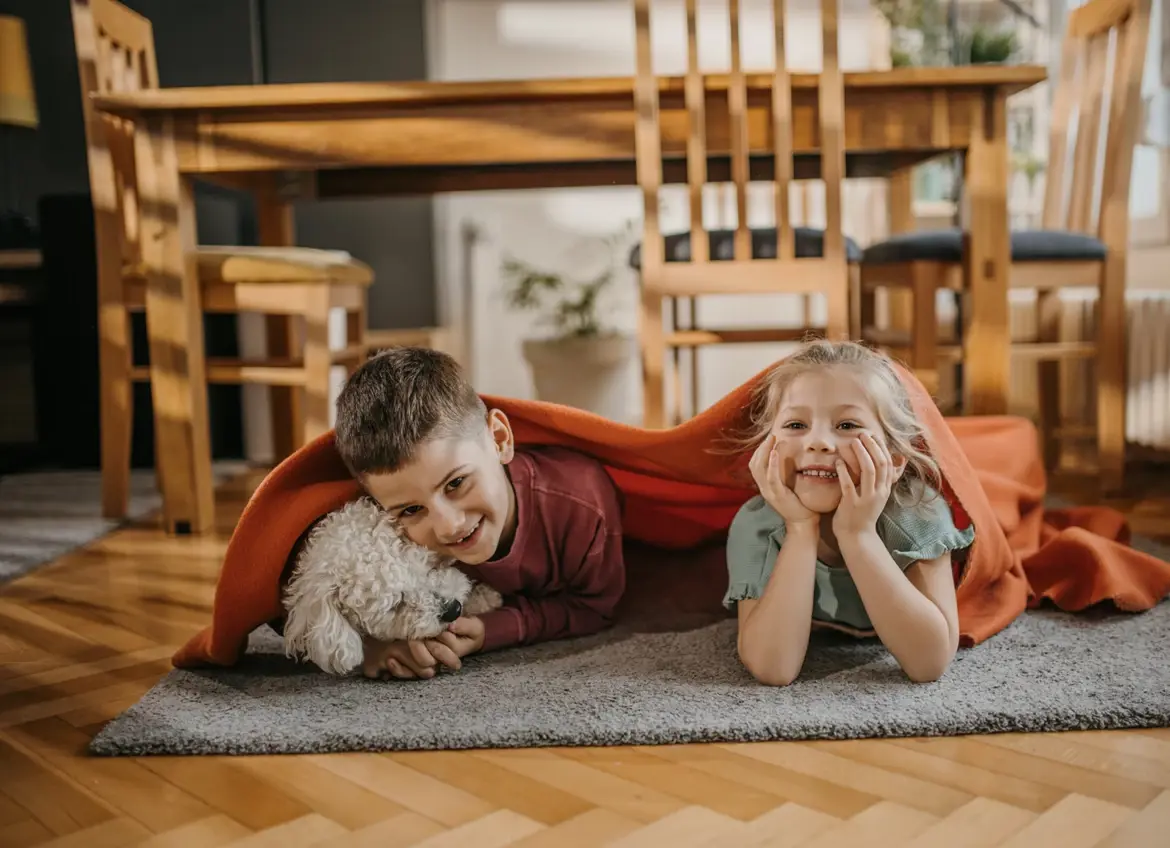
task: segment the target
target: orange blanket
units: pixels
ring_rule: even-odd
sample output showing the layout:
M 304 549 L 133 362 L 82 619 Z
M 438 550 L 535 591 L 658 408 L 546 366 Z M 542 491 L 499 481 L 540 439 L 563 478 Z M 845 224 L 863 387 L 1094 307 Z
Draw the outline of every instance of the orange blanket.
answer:
M 948 497 L 961 527 L 973 520 L 977 536 L 957 589 L 963 646 L 980 643 L 1012 622 L 1026 608 L 1048 599 L 1066 610 L 1080 610 L 1104 600 L 1127 612 L 1149 609 L 1170 592 L 1170 565 L 1128 547 L 1128 529 L 1119 513 L 1099 506 L 1051 511 L 1043 507 L 1046 480 L 1031 422 L 1010 416 L 944 419 L 918 381 L 908 371 L 898 371 L 928 429 L 930 448 L 940 464 Z M 747 456 L 732 457 L 720 450 L 722 436 L 744 426 L 752 390 L 766 372 L 762 372 L 705 411 L 675 428 L 651 430 L 623 425 L 574 409 L 537 402 L 484 396 L 487 403 L 507 412 L 519 444 L 560 444 L 588 452 L 604 462 L 625 497 L 624 531 L 629 538 L 654 546 L 683 549 L 723 537 L 737 509 L 754 493 L 744 485 Z M 211 624 L 174 655 L 175 666 L 236 663 L 253 629 L 282 615 L 278 583 L 296 541 L 316 520 L 362 494 L 340 460 L 329 433 L 301 449 L 267 476 L 246 506 L 229 544 L 216 591 Z

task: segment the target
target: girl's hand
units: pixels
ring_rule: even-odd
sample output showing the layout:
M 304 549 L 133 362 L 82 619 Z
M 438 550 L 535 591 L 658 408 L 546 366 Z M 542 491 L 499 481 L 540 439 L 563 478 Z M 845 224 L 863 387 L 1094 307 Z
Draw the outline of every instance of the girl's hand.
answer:
M 819 519 L 818 514 L 808 509 L 795 494 L 790 485 L 794 478 L 795 469 L 787 470 L 782 476 L 780 467 L 781 461 L 775 447 L 775 435 L 769 434 L 762 444 L 757 448 L 750 462 L 751 472 L 758 488 L 765 500 L 784 520 L 787 527 L 802 524 L 818 525 Z
M 852 445 L 858 459 L 860 470 L 860 479 L 858 485 L 854 486 L 849 470 L 843 459 L 838 458 L 836 465 L 841 492 L 841 500 L 833 519 L 833 531 L 839 540 L 845 537 L 853 537 L 875 530 L 877 519 L 884 509 L 890 497 L 895 476 L 893 460 L 887 448 L 869 433 L 863 433 Z

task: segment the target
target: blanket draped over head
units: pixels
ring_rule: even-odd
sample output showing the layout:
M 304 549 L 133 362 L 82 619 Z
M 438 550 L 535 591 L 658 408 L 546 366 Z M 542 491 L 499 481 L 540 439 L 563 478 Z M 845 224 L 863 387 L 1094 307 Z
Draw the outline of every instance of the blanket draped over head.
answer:
M 1045 508 L 1046 478 L 1032 422 L 1009 415 L 944 418 L 916 378 L 900 367 L 896 368 L 927 431 L 928 447 L 940 466 L 944 491 L 959 527 L 975 524 L 975 540 L 957 584 L 962 646 L 973 646 L 1007 627 L 1022 611 L 1047 599 L 1064 610 L 1081 610 L 1103 601 L 1130 613 L 1151 608 L 1170 592 L 1170 564 L 1128 547 L 1129 529 L 1120 513 L 1104 507 Z M 621 424 L 580 410 L 542 402 L 484 396 L 484 402 L 509 416 L 518 445 L 561 445 L 589 453 L 604 463 L 624 498 L 623 529 L 626 537 L 652 546 L 680 550 L 722 539 L 739 507 L 755 493 L 745 472 L 751 451 L 728 453 L 726 437 L 746 430 L 754 394 L 770 369 L 763 371 L 696 416 L 673 428 L 654 430 Z M 279 581 L 297 541 L 318 519 L 363 494 L 340 460 L 331 431 L 297 451 L 264 478 L 249 501 L 228 544 L 214 598 L 211 623 L 173 656 L 175 666 L 233 665 L 242 654 L 252 630 L 283 615 Z

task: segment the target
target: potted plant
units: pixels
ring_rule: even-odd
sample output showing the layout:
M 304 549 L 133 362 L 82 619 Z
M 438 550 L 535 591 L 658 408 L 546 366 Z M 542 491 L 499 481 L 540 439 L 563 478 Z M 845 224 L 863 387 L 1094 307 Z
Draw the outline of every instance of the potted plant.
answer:
M 1019 152 L 1013 158 L 1012 166 L 1014 171 L 1020 173 L 1025 177 L 1030 192 L 1034 189 L 1036 180 L 1045 170 L 1044 162 L 1033 154 L 1026 152 Z
M 611 290 L 618 273 L 618 252 L 628 228 L 622 232 L 599 240 L 608 250 L 608 263 L 596 274 L 582 279 L 536 267 L 514 256 L 505 256 L 502 266 L 506 301 L 514 309 L 539 313 L 539 324 L 550 328 L 548 335 L 524 339 L 521 351 L 530 367 L 538 399 L 584 409 L 615 420 L 627 417 L 628 411 L 621 374 L 637 354 L 637 341 L 633 334 L 621 331 L 605 321 L 605 295 Z
M 1020 45 L 1015 32 L 1010 29 L 997 30 L 979 24 L 971 28 L 965 40 L 965 45 L 969 63 L 973 65 L 988 64 L 1002 64 L 1008 62 L 1016 53 Z
M 877 11 L 886 21 L 890 31 L 890 56 L 892 68 L 946 64 L 948 53 L 946 12 L 940 0 L 875 0 L 874 5 Z

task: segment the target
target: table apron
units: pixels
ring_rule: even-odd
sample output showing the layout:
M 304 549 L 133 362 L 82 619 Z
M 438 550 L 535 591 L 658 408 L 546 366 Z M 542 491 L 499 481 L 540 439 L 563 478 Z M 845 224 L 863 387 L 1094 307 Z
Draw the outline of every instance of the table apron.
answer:
M 314 115 L 274 111 L 221 111 L 177 114 L 172 116 L 179 170 L 187 174 L 385 169 L 436 174 L 447 169 L 494 169 L 502 174 L 528 172 L 533 186 L 554 185 L 561 168 L 579 173 L 578 179 L 607 180 L 632 172 L 635 155 L 635 114 L 629 98 L 613 97 L 520 103 L 483 103 L 442 105 L 405 110 L 333 109 Z M 845 145 L 855 176 L 876 176 L 950 150 L 965 149 L 970 141 L 972 113 L 988 92 L 978 87 L 864 88 L 846 92 Z M 814 90 L 794 92 L 792 119 L 793 144 L 799 176 L 815 175 L 819 138 L 818 109 Z M 749 103 L 747 121 L 754 176 L 770 173 L 773 129 L 768 99 L 756 96 Z M 715 170 L 725 164 L 730 150 L 730 130 L 725 95 L 717 92 L 708 97 L 706 117 L 708 155 Z M 688 138 L 688 116 L 683 104 L 664 97 L 660 122 L 664 158 L 682 163 Z M 670 179 L 686 179 L 681 165 Z M 505 178 L 498 187 L 513 187 Z

